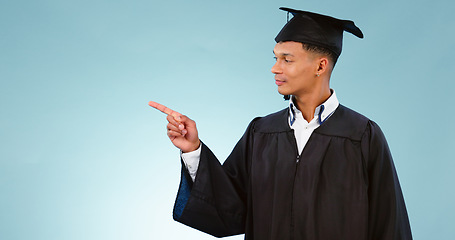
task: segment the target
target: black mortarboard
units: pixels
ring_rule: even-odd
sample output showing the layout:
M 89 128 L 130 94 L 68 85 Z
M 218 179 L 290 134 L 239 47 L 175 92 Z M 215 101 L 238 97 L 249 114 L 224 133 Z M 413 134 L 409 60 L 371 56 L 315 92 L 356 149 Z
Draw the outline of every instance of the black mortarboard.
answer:
M 280 9 L 292 14 L 293 18 L 287 22 L 275 39 L 276 43 L 283 41 L 293 41 L 311 44 L 331 50 L 337 56 L 341 55 L 342 47 L 343 32 L 347 31 L 360 38 L 363 38 L 363 34 L 359 28 L 355 26 L 354 21 L 337 19 L 332 17 L 310 12 L 291 9 L 289 8 L 281 7 Z

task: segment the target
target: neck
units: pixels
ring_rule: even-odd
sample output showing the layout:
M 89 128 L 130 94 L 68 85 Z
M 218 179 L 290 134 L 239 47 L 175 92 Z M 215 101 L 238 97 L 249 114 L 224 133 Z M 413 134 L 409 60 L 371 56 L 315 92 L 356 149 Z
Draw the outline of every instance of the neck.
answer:
M 315 109 L 320 105 L 326 101 L 331 95 L 331 92 L 329 87 L 327 86 L 326 88 L 322 88 L 318 91 L 316 91 L 312 93 L 306 94 L 299 96 L 294 96 L 294 100 L 297 107 L 302 113 L 304 119 L 308 122 L 310 122 L 314 117 Z

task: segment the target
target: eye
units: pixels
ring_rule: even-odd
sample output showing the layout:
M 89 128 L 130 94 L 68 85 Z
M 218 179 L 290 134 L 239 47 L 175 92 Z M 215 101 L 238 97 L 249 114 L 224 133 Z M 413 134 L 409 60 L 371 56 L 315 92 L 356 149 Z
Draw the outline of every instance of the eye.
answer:
M 288 59 L 285 59 L 286 64 L 287 63 L 291 63 L 292 61 Z
M 277 61 L 277 57 L 273 57 L 274 60 Z

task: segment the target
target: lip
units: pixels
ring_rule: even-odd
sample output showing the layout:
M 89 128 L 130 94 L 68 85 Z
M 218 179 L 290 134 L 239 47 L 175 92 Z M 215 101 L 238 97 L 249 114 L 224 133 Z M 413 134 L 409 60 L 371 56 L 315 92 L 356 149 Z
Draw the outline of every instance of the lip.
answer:
M 280 86 L 285 83 L 285 81 L 281 81 L 276 79 L 275 81 L 276 85 Z

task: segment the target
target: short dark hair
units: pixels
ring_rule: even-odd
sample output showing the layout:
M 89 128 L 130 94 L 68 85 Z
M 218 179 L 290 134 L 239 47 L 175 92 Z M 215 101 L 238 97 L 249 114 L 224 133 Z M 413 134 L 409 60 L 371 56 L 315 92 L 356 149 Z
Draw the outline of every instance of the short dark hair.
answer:
M 328 57 L 331 62 L 333 63 L 332 67 L 334 67 L 337 61 L 338 57 L 335 53 L 326 48 L 311 44 L 306 43 L 302 43 L 303 47 L 303 49 L 314 53 L 321 54 Z

